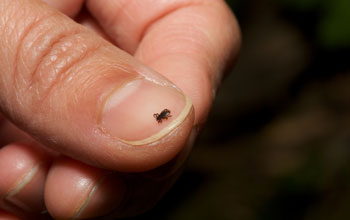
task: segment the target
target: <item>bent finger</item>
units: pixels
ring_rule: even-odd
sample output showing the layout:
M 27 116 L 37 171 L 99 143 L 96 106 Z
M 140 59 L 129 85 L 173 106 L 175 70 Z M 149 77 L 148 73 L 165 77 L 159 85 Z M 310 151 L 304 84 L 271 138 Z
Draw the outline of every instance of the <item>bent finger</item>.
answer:
M 45 182 L 47 173 L 51 158 L 50 154 L 40 147 L 36 146 L 35 143 L 14 143 L 6 146 L 0 150 L 0 194 L 1 202 L 9 207 L 16 208 L 28 213 L 39 213 L 45 209 L 43 195 Z
M 123 180 L 116 175 L 112 175 L 106 171 L 92 167 L 68 158 L 62 157 L 53 164 L 49 172 L 45 189 L 45 203 L 50 214 L 56 219 L 81 219 L 97 217 L 105 214 L 109 212 L 120 204 L 124 197 L 125 191 L 125 186 Z

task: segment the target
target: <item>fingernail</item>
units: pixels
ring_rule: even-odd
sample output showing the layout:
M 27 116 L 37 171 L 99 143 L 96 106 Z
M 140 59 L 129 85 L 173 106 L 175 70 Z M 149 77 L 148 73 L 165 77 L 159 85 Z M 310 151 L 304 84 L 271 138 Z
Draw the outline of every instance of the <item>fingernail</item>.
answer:
M 146 79 L 137 79 L 117 88 L 109 95 L 103 103 L 100 113 L 99 123 L 102 130 L 106 133 L 118 139 L 123 142 L 133 145 L 142 145 L 150 143 L 160 139 L 182 123 L 191 112 L 192 104 L 190 98 L 174 87 L 167 85 L 158 84 Z
M 71 219 L 93 218 L 107 214 L 117 207 L 119 206 L 120 202 L 124 199 L 124 195 L 126 190 L 125 185 L 122 179 L 111 175 L 107 175 L 99 180 L 92 188 L 90 192 L 80 206 L 76 211 L 74 215 Z
M 34 211 L 32 206 L 31 208 L 26 202 L 22 201 L 21 197 L 20 196 L 16 196 L 21 192 L 21 190 L 29 184 L 33 179 L 38 172 L 40 167 L 41 163 L 39 163 L 36 165 L 24 175 L 23 176 L 20 181 L 16 183 L 16 184 L 8 193 L 5 198 L 6 201 L 15 206 L 25 211 L 31 212 Z

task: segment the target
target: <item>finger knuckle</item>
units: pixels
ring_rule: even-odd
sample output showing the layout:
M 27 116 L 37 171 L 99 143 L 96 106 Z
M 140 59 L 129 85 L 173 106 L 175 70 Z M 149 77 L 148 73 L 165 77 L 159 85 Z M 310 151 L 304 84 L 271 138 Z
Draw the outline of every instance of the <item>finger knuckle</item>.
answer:
M 67 83 L 80 76 L 79 70 L 81 63 L 86 59 L 88 59 L 100 46 L 95 44 L 94 42 L 85 41 L 87 33 L 79 32 L 70 34 L 61 36 L 47 48 L 45 53 L 31 73 L 29 84 L 31 89 L 35 89 L 43 98 L 49 95 L 53 90 L 66 88 Z
M 81 27 L 63 24 L 58 25 L 58 18 L 54 16 L 42 19 L 31 25 L 25 33 L 18 48 L 17 57 L 17 68 L 15 76 L 17 76 L 17 81 L 25 81 L 21 84 L 27 94 L 31 94 L 32 101 L 43 101 L 48 97 L 53 90 L 60 89 L 64 89 L 67 82 L 78 76 L 78 68 L 81 62 L 89 57 L 95 51 L 99 49 L 101 45 L 93 38 L 91 38 L 91 33 Z

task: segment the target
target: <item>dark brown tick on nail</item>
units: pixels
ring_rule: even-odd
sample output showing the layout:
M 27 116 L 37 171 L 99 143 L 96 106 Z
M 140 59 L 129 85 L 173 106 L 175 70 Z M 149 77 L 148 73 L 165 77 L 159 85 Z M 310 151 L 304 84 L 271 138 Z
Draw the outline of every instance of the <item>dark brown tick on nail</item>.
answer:
M 153 116 L 159 124 L 160 123 L 161 123 L 164 118 L 166 120 L 170 117 L 172 117 L 171 113 L 170 115 L 171 111 L 167 109 L 163 109 L 165 110 L 162 110 L 160 114 L 157 113 L 153 114 Z

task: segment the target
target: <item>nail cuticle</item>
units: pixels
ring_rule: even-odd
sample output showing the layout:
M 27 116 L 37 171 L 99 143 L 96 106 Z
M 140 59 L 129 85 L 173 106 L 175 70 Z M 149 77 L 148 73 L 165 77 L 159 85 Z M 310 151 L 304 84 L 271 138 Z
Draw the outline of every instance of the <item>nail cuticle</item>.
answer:
M 136 77 L 129 79 L 124 82 L 119 84 L 119 85 L 114 87 L 113 89 L 109 90 L 107 95 L 103 95 L 102 98 L 103 99 L 100 104 L 100 106 L 98 109 L 97 119 L 97 123 L 100 127 L 100 129 L 104 129 L 101 126 L 103 114 L 104 108 L 107 102 L 111 97 L 114 93 L 123 88 L 126 86 L 127 86 L 135 81 L 143 79 L 143 77 Z

